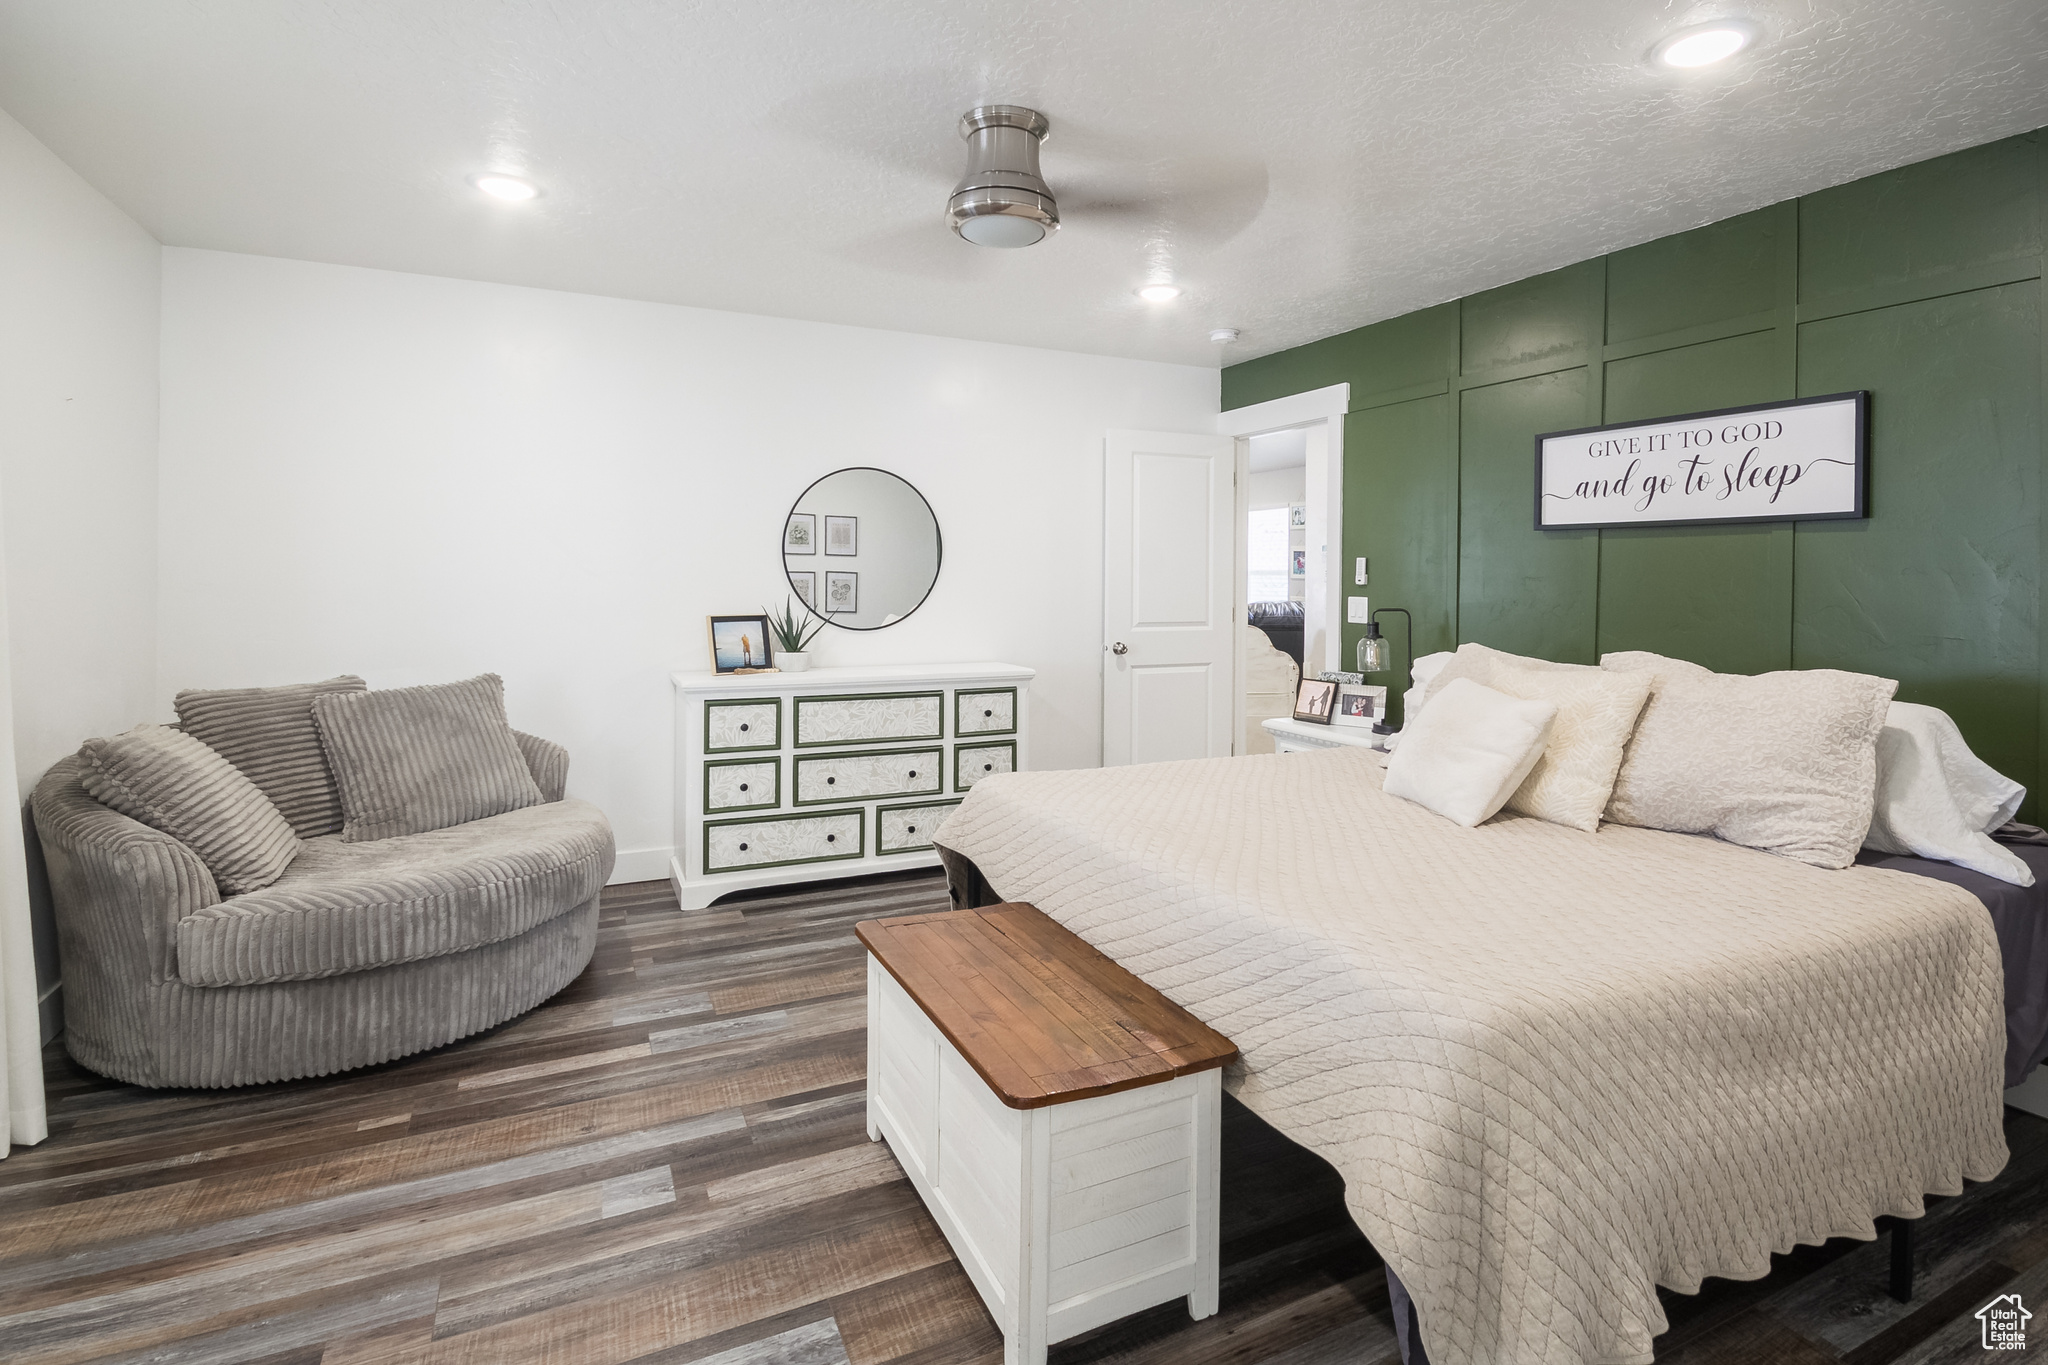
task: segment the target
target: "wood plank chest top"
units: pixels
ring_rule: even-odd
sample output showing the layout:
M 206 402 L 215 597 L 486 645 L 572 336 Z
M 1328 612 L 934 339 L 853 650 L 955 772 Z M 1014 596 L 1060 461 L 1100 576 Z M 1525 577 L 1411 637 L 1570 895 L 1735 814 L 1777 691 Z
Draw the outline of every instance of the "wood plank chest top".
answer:
M 1185 1296 L 1196 1319 L 1216 1312 L 1221 1069 L 1237 1055 L 1234 1044 L 1030 905 L 1012 905 L 863 922 L 855 930 L 869 953 L 869 1134 L 887 1139 L 1003 1330 L 1009 1365 L 1037 1365 L 1050 1345 L 1146 1307 Z

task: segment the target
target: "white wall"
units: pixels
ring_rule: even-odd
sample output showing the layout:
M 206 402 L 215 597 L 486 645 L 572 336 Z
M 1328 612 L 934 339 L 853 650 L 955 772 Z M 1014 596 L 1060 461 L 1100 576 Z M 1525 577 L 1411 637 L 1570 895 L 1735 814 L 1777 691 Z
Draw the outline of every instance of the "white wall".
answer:
M 1209 432 L 1220 401 L 1216 371 L 212 252 L 164 251 L 159 710 L 178 687 L 271 684 L 357 671 L 379 688 L 500 671 L 514 723 L 571 748 L 571 790 L 604 806 L 617 828 L 624 877 L 662 876 L 671 837 L 671 669 L 708 667 L 705 616 L 781 602 L 780 535 L 787 508 L 812 479 L 837 467 L 867 463 L 901 473 L 928 497 L 945 534 L 946 560 L 931 599 L 906 623 L 863 635 L 829 629 L 815 647 L 822 664 L 1004 659 L 1040 669 L 1032 716 L 1038 767 L 1089 766 L 1099 757 L 1101 436 L 1110 427 Z
M 8 116 L 0 112 L 0 535 L 4 535 L 16 779 L 23 801 L 42 772 L 88 737 L 112 733 L 149 719 L 155 711 L 157 356 L 160 252 L 155 239 L 89 186 Z M 38 975 L 46 999 L 55 982 L 46 899 L 38 893 L 36 908 Z
M 1306 500 L 1306 466 L 1293 467 L 1252 472 L 1248 479 L 1249 510 L 1260 510 L 1302 503 Z

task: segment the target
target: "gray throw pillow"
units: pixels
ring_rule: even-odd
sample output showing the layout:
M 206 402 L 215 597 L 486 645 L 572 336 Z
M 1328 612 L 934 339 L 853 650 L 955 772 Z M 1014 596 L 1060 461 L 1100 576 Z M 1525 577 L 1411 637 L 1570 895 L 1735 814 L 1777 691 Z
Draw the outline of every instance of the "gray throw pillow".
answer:
M 458 683 L 318 696 L 312 711 L 341 794 L 344 842 L 362 842 L 447 828 L 543 802 L 543 798 L 507 723 L 500 676 L 490 673 Z
M 270 687 L 180 691 L 174 701 L 181 728 L 220 754 L 250 779 L 279 810 L 301 839 L 337 833 L 342 827 L 342 803 L 311 712 L 314 698 L 327 693 L 366 691 L 363 678 L 345 675 L 320 682 Z
M 82 783 L 91 796 L 105 806 L 174 837 L 193 851 L 211 872 L 224 898 L 260 889 L 274 883 L 299 852 L 300 841 L 276 806 L 236 767 L 199 740 L 163 725 L 144 725 L 116 737 L 87 740 L 80 750 Z

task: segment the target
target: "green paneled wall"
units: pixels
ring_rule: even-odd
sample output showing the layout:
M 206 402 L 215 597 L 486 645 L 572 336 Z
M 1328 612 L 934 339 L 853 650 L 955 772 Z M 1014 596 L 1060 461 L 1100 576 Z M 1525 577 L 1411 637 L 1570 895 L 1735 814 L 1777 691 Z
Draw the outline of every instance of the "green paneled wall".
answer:
M 1902 697 L 1949 709 L 1981 756 L 2031 787 L 2048 776 L 2048 637 L 2038 622 L 2048 520 L 2042 517 L 2044 346 L 2043 218 L 2048 202 L 2048 139 L 2040 131 L 1917 164 L 1226 369 L 1222 390 L 1226 409 L 1346 381 L 1344 557 L 1371 556 L 1373 602 L 1414 612 L 1418 653 L 1474 639 L 1506 650 L 1583 663 L 1615 649 L 1652 649 L 1732 672 L 1834 666 L 1899 678 Z M 1539 432 L 1850 390 L 1872 391 L 1869 519 L 1736 527 L 1540 532 L 1532 528 L 1533 438 Z M 1346 657 L 1360 627 L 1345 628 Z

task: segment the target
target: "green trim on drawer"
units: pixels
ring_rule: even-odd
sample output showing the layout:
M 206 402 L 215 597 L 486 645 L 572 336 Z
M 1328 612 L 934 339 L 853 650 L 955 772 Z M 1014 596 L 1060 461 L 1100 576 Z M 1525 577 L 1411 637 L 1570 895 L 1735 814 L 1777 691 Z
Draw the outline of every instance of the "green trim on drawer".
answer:
M 1012 735 L 1017 732 L 1018 710 L 1017 688 L 1012 687 L 957 690 L 954 695 L 955 701 L 954 732 L 956 738 L 969 738 L 969 733 L 961 725 L 961 708 L 965 699 L 971 697 L 993 696 L 999 693 L 1007 693 L 1011 700 L 1011 722 L 1007 728 L 978 731 L 973 732 L 972 737 L 977 739 L 985 736 Z
M 821 748 L 853 745 L 894 743 L 909 740 L 935 740 L 944 738 L 944 691 L 919 690 L 903 692 L 875 692 L 795 697 L 792 706 L 793 748 Z M 928 734 L 901 734 L 876 736 L 869 739 L 840 739 L 805 741 L 801 736 L 801 714 L 806 703 L 878 700 L 926 697 L 936 699 L 938 703 L 938 729 Z
M 869 749 L 832 753 L 811 753 L 792 755 L 792 807 L 805 807 L 923 795 L 917 791 L 870 792 L 857 794 L 837 793 L 828 797 L 806 799 L 802 797 L 801 770 L 805 763 L 831 761 L 846 758 L 872 758 L 896 755 L 931 755 L 934 760 L 933 774 L 936 781 L 929 794 L 939 794 L 945 791 L 945 750 L 942 746 L 914 747 L 895 749 Z
M 771 810 L 780 805 L 780 767 L 779 756 L 708 760 L 704 761 L 702 808 L 706 813 L 751 810 Z M 713 806 L 709 788 L 711 770 L 718 767 L 741 766 L 756 766 L 769 765 L 772 773 L 772 794 L 767 800 L 739 806 Z
M 962 755 L 983 750 L 1006 749 L 1010 752 L 1011 765 L 1010 770 L 1014 772 L 1017 768 L 1016 749 L 1016 740 L 1007 740 L 995 743 L 956 744 L 954 752 L 953 791 L 958 792 L 967 792 L 971 786 L 960 786 L 960 763 Z
M 884 813 L 907 810 L 942 809 L 956 808 L 962 803 L 962 799 L 937 801 L 911 802 L 876 807 L 876 833 L 875 856 L 892 856 L 930 850 L 933 846 L 929 841 L 893 849 L 883 849 L 882 844 L 882 817 Z
M 706 875 L 749 871 L 764 868 L 860 859 L 865 856 L 865 809 L 857 807 L 843 810 L 806 812 L 799 814 L 761 815 L 731 819 L 702 822 L 702 865 Z M 713 868 L 710 861 L 709 839 L 712 829 L 738 825 L 750 825 L 797 820 L 815 821 L 828 816 L 853 815 L 857 821 L 856 834 L 848 853 L 743 864 Z
M 781 701 L 779 695 L 762 698 L 739 698 L 707 699 L 704 703 L 704 752 L 724 754 L 778 749 L 780 745 Z M 767 743 L 753 745 L 714 747 L 710 741 L 711 712 L 714 707 L 745 706 L 763 706 L 772 706 L 775 718 L 774 735 Z

